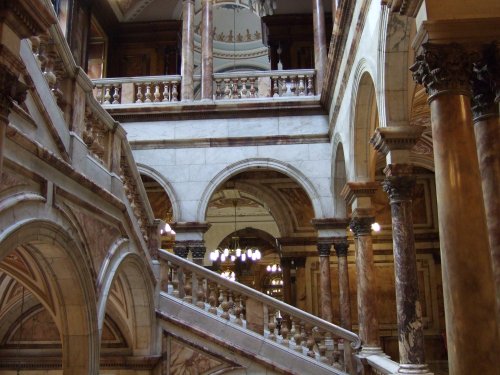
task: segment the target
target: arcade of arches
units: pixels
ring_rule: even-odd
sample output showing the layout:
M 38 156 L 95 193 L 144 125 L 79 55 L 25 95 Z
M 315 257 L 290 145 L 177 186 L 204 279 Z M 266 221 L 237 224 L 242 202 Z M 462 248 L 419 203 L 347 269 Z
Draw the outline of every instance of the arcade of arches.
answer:
M 28 375 L 337 374 L 497 374 L 500 315 L 500 135 L 500 3 L 492 0 L 332 0 L 7 0 L 0 3 L 0 375 Z M 260 249 L 261 259 L 226 261 L 210 259 L 212 250 L 228 248 L 236 239 L 242 249 Z M 218 275 L 225 271 L 235 272 L 232 284 Z

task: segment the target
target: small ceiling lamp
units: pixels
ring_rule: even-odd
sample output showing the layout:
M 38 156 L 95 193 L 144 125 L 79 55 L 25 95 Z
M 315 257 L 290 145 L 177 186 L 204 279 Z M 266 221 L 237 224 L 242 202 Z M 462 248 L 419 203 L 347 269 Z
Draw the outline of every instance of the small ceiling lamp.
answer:
M 221 273 L 221 276 L 231 281 L 236 281 L 236 276 L 234 271 L 228 270 L 226 270 Z

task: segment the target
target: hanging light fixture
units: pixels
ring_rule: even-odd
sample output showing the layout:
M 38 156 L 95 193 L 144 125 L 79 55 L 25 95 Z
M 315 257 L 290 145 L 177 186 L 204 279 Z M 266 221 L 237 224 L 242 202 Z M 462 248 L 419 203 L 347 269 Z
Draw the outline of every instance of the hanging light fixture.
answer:
M 218 248 L 210 253 L 210 260 L 215 261 L 219 260 L 219 258 L 221 262 L 234 262 L 238 259 L 243 262 L 249 260 L 256 261 L 261 259 L 262 255 L 259 249 L 255 248 L 241 248 L 238 236 L 233 236 L 230 243 L 229 247 L 225 247 L 224 249 Z M 234 213 L 234 233 L 237 229 L 236 217 L 236 213 L 237 199 L 233 199 Z
M 236 277 L 235 272 L 228 269 L 228 270 L 223 271 L 221 274 L 221 276 L 231 281 L 235 281 L 236 279 Z

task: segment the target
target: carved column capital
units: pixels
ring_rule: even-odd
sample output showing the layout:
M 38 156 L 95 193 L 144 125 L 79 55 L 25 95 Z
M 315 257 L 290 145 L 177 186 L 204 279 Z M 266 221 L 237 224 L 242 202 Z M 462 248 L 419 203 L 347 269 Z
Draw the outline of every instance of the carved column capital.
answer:
M 391 203 L 411 200 L 413 196 L 416 178 L 413 174 L 413 166 L 408 164 L 389 164 L 384 170 L 386 177 L 382 184 L 383 189 L 388 195 Z
M 336 237 L 334 240 L 333 245 L 336 252 L 337 257 L 346 257 L 348 253 L 349 243 L 348 245 L 347 237 Z
M 320 257 L 329 257 L 331 253 L 332 240 L 325 241 L 323 240 L 319 240 L 317 244 L 317 249 Z
M 350 223 L 350 228 L 354 234 L 355 238 L 356 237 L 367 235 L 370 235 L 372 230 L 371 226 L 375 221 L 374 217 L 372 216 L 353 216 Z
M 194 242 L 189 245 L 189 249 L 191 252 L 193 259 L 204 259 L 206 251 L 206 247 L 203 241 L 199 241 L 201 242 Z
M 184 242 L 176 241 L 173 247 L 174 254 L 181 257 L 186 259 L 188 256 L 189 250 L 188 243 Z
M 416 61 L 414 65 L 409 68 L 413 74 L 413 79 L 418 83 L 424 86 L 429 96 L 429 102 L 436 96 L 443 93 L 465 95 L 470 96 L 470 81 L 472 68 L 470 56 L 462 45 L 454 43 L 448 44 L 438 44 L 426 43 L 422 45 L 420 53 L 416 57 Z
M 498 104 L 500 101 L 500 50 L 494 42 L 483 47 L 479 55 L 477 60 L 473 62 L 471 81 L 472 89 L 472 108 L 474 120 L 476 121 L 485 116 L 493 115 L 498 117 Z

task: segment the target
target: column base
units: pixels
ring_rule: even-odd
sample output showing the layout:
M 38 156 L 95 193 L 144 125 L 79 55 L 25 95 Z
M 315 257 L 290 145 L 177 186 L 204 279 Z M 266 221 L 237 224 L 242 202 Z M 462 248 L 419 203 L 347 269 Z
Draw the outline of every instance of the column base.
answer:
M 359 354 L 362 357 L 367 357 L 373 355 L 381 355 L 387 357 L 388 357 L 383 351 L 381 347 L 373 346 L 363 346 Z
M 429 371 L 428 365 L 426 364 L 400 364 L 397 374 L 412 374 L 433 375 L 433 373 Z

